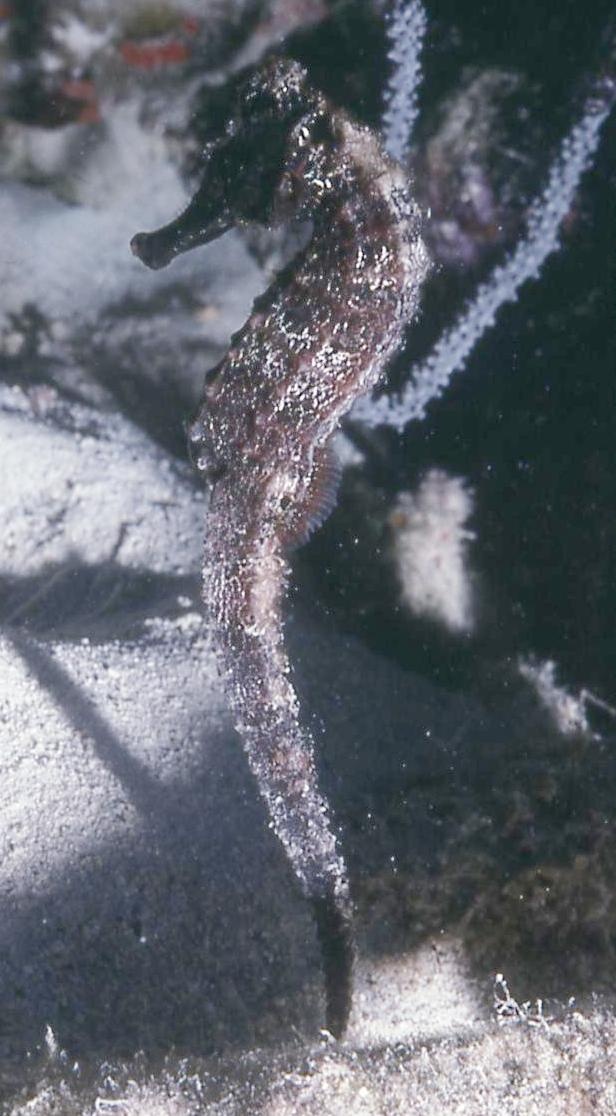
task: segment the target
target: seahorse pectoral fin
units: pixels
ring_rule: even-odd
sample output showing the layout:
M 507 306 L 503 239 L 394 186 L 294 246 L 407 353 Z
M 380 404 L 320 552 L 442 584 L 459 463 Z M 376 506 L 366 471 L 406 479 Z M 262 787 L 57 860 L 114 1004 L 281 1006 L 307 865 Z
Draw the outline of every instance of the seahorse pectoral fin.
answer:
M 305 497 L 296 511 L 288 533 L 285 538 L 286 545 L 290 548 L 295 548 L 304 544 L 311 536 L 327 519 L 336 506 L 342 473 L 342 466 L 330 442 L 315 447 L 313 457 L 312 468 Z

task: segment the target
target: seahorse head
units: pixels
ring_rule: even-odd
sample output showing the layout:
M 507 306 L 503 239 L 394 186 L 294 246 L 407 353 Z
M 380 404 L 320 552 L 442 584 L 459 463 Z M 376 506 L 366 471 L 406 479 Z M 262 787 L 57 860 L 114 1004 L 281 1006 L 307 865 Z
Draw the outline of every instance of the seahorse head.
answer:
M 303 120 L 312 121 L 324 112 L 325 100 L 311 87 L 305 69 L 293 60 L 274 59 L 248 78 L 238 89 L 233 106 L 219 136 L 206 144 L 202 153 L 202 178 L 200 186 L 184 212 L 174 221 L 153 233 L 138 233 L 131 241 L 132 252 L 151 268 L 165 267 L 176 255 L 213 240 L 234 225 L 249 222 L 268 224 L 288 212 L 280 213 L 279 187 L 282 181 L 289 181 L 289 172 L 297 179 L 295 145 L 292 136 Z

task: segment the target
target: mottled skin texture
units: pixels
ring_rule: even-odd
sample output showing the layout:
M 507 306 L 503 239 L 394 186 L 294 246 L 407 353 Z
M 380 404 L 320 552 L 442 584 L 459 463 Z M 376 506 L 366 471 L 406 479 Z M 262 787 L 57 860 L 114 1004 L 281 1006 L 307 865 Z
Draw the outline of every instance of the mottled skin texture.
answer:
M 326 974 L 328 1028 L 340 1034 L 349 1012 L 352 956 L 349 889 L 345 869 L 318 786 L 312 738 L 301 722 L 284 643 L 282 606 L 289 573 L 286 553 L 308 536 L 333 507 L 337 477 L 330 447 L 332 434 L 359 394 L 374 386 L 401 340 L 403 328 L 415 313 L 428 264 L 417 215 L 400 169 L 384 153 L 375 135 L 335 110 L 309 83 L 304 69 L 295 62 L 273 61 L 245 85 L 224 136 L 204 151 L 204 181 L 183 215 L 160 231 L 134 237 L 132 251 L 152 267 L 163 266 L 178 253 L 217 237 L 232 225 L 255 221 L 270 225 L 292 217 L 312 220 L 313 234 L 307 246 L 255 304 L 247 323 L 233 338 L 225 359 L 208 374 L 200 407 L 188 431 L 193 459 L 212 484 L 203 567 L 203 597 L 225 670 L 236 724 L 276 831 L 316 915 Z

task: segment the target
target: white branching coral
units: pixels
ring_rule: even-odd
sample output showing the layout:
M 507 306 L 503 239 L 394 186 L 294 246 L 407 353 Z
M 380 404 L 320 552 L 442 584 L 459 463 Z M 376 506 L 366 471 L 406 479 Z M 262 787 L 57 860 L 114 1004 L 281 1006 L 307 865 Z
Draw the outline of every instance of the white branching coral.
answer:
M 547 660 L 542 662 L 529 658 L 521 658 L 518 664 L 519 673 L 531 686 L 536 692 L 538 700 L 552 719 L 558 731 L 565 736 L 583 735 L 598 738 L 596 733 L 591 730 L 588 713 L 589 706 L 600 710 L 611 718 L 616 720 L 616 709 L 584 687 L 577 693 L 571 693 L 557 681 L 557 667 L 555 661 Z
M 385 148 L 391 156 L 402 163 L 408 155 L 410 142 L 417 114 L 417 93 L 421 80 L 421 52 L 427 24 L 426 12 L 419 0 L 413 0 L 409 3 L 397 0 L 388 22 L 388 35 L 391 45 L 387 56 L 393 65 L 385 96 L 386 108 L 383 117 L 383 135 Z
M 556 679 L 556 664 L 552 661 L 538 662 L 528 659 L 521 659 L 518 665 L 519 673 L 534 689 L 541 704 L 549 714 L 559 732 L 566 736 L 579 734 L 590 735 L 590 728 L 584 702 L 581 695 L 575 695 L 568 692 L 565 687 L 559 684 Z
M 455 372 L 463 368 L 478 341 L 494 323 L 497 313 L 504 304 L 515 301 L 522 285 L 528 280 L 537 277 L 545 261 L 559 246 L 560 228 L 572 205 L 582 177 L 591 164 L 598 147 L 602 128 L 611 113 L 616 97 L 616 82 L 601 76 L 585 103 L 581 116 L 563 142 L 549 172 L 546 187 L 530 207 L 527 223 L 527 233 L 510 256 L 479 287 L 473 299 L 463 310 L 454 325 L 443 334 L 427 357 L 411 368 L 408 382 L 399 395 L 360 400 L 354 409 L 354 417 L 372 426 L 389 425 L 401 431 L 414 419 L 422 419 L 430 402 L 441 395 Z M 399 114 L 397 126 L 385 119 L 389 148 L 392 154 L 399 146 L 398 129 L 405 129 L 408 110 L 399 91 L 390 99 L 388 112 L 393 112 L 394 104 Z M 403 38 L 403 21 L 393 18 L 391 25 L 392 32 L 397 32 L 401 49 Z M 405 70 L 395 76 L 397 81 L 406 76 Z M 418 60 L 412 73 L 418 72 Z M 413 86 L 409 96 L 416 96 Z
M 414 615 L 434 620 L 445 625 L 450 631 L 461 634 L 470 632 L 474 625 L 473 589 L 468 564 L 468 543 L 475 535 L 465 527 L 473 511 L 472 492 L 461 478 L 447 475 L 443 470 L 432 469 L 423 477 L 416 494 L 406 492 L 399 495 L 390 520 L 393 537 L 393 554 L 400 587 L 401 600 Z
M 537 998 L 534 1003 L 527 1001 L 520 1003 L 511 995 L 507 981 L 502 973 L 496 973 L 494 979 L 493 995 L 494 1001 L 494 1009 L 497 1020 L 500 1025 L 511 1023 L 522 1023 L 532 1027 L 540 1027 L 547 1030 L 551 1020 L 544 1015 L 542 998 Z

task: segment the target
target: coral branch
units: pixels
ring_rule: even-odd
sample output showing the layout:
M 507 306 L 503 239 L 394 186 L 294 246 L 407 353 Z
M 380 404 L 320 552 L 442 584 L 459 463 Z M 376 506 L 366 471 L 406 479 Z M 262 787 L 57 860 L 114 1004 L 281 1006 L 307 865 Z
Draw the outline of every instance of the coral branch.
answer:
M 353 417 L 371 426 L 388 425 L 401 431 L 412 419 L 422 419 L 430 402 L 441 395 L 454 373 L 462 369 L 480 338 L 493 325 L 497 313 L 504 304 L 515 301 L 520 287 L 528 280 L 537 277 L 545 261 L 559 246 L 560 226 L 570 210 L 582 176 L 591 164 L 599 143 L 601 130 L 613 107 L 616 96 L 616 83 L 611 79 L 602 76 L 586 101 L 582 115 L 565 139 L 549 173 L 546 188 L 530 207 L 526 236 L 507 260 L 495 269 L 487 281 L 480 285 L 473 299 L 465 308 L 451 329 L 445 332 L 426 359 L 411 368 L 409 381 L 398 397 L 383 396 L 375 401 L 362 399 L 353 410 Z
M 425 10 L 419 0 L 413 0 L 409 3 L 399 0 L 394 6 L 388 24 L 388 36 L 391 44 L 388 55 L 393 67 L 385 94 L 386 108 L 383 117 L 383 134 L 385 147 L 389 155 L 402 163 L 408 155 L 410 140 L 417 115 L 417 91 L 421 81 L 421 67 L 420 58 L 427 22 Z

